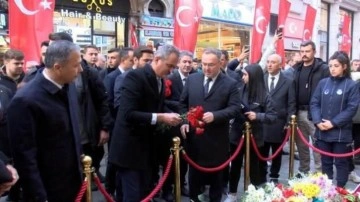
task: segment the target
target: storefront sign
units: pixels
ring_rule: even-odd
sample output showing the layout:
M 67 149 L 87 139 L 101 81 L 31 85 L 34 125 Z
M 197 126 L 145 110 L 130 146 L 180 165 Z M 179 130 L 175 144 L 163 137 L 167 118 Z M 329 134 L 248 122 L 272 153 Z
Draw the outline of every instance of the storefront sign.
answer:
M 56 0 L 56 6 L 58 9 L 63 8 L 69 8 L 80 11 L 88 11 L 94 13 L 129 13 L 130 9 L 130 1 L 128 0 Z
M 239 24 L 243 24 L 252 25 L 254 16 L 253 12 L 251 8 L 241 4 L 237 3 L 230 3 L 232 2 L 222 0 L 218 1 L 210 2 L 207 0 L 202 0 L 202 4 L 204 7 L 203 13 L 203 17 L 213 19 L 233 22 Z
M 76 11 L 71 11 L 67 9 L 61 9 L 60 12 L 62 17 L 67 17 L 78 18 L 98 20 L 106 21 L 111 22 L 125 23 L 125 18 L 118 16 L 113 16 L 105 15 L 101 13 L 82 12 Z
M 155 30 L 144 30 L 144 36 L 147 37 L 160 37 L 169 38 L 173 38 L 173 31 L 169 31 Z
M 163 28 L 170 28 L 170 29 L 174 28 L 174 20 L 172 19 L 166 18 L 154 17 L 146 16 L 142 16 L 141 19 L 141 25 L 146 26 L 156 27 Z

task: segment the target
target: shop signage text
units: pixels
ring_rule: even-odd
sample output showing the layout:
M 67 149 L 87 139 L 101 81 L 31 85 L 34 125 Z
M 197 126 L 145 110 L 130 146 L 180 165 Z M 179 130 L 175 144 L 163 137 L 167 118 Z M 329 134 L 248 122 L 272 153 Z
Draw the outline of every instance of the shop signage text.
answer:
M 144 30 L 144 36 L 149 37 L 158 37 L 173 38 L 173 31 L 169 31 L 153 30 Z
M 141 25 L 149 26 L 153 27 L 170 28 L 174 28 L 174 20 L 172 19 L 167 18 L 153 17 L 147 16 L 145 15 L 141 17 Z
M 63 17 L 67 17 L 78 18 L 87 19 L 91 20 L 91 19 L 95 20 L 99 20 L 111 22 L 116 22 L 123 23 L 125 22 L 125 18 L 118 16 L 110 16 L 99 13 L 95 13 L 93 14 L 90 12 L 84 12 L 86 13 L 75 11 L 70 11 L 67 9 L 61 9 L 61 16 Z
M 220 20 L 229 21 L 242 24 L 246 24 L 250 25 L 253 24 L 253 15 L 254 15 L 251 8 L 243 5 L 241 4 L 236 4 L 226 1 L 221 0 L 219 1 L 214 1 L 209 3 L 208 0 L 202 0 L 204 7 L 203 13 L 203 17 L 208 18 L 216 19 Z

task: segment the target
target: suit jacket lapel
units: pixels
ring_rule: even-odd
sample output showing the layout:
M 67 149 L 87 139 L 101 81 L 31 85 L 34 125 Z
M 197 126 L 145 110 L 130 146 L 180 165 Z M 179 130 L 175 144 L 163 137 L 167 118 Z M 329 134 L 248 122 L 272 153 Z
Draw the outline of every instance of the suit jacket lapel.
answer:
M 264 80 L 267 92 L 269 92 L 270 91 L 268 83 L 268 79 L 269 75 L 267 72 L 264 76 Z
M 157 79 L 154 71 L 153 71 L 151 66 L 149 65 L 148 65 L 144 67 L 145 69 L 146 77 L 154 94 L 158 96 L 155 96 L 158 98 L 160 94 L 159 93 Z M 162 89 L 163 87 L 165 85 L 162 85 Z
M 205 95 L 205 99 L 212 95 L 216 89 L 220 86 L 223 81 L 223 79 L 226 79 L 226 75 L 222 73 L 220 73 L 216 79 L 214 84 L 212 86 L 210 90 L 206 96 Z
M 183 88 L 183 80 L 182 82 L 180 74 L 178 71 L 175 73 L 175 77 L 174 77 L 176 84 L 175 86 L 178 88 L 179 92 L 182 92 Z
M 279 77 L 279 79 L 274 89 L 271 93 L 271 95 L 275 93 L 280 89 L 283 84 L 284 86 L 285 80 L 282 74 L 280 74 Z

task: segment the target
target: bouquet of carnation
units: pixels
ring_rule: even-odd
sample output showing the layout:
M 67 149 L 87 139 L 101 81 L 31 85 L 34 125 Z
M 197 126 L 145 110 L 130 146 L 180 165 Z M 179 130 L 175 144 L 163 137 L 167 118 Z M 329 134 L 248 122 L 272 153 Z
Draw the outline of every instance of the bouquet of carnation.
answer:
M 205 124 L 202 120 L 204 114 L 204 110 L 202 106 L 197 106 L 195 107 L 190 109 L 186 116 L 189 123 L 191 127 L 193 127 L 195 130 L 195 134 L 198 135 L 202 135 L 204 132 L 204 128 Z
M 253 185 L 249 185 L 248 189 L 245 194 L 245 196 L 241 201 L 248 202 L 360 202 L 359 194 L 355 190 L 355 193 L 350 193 L 348 190 L 334 186 L 331 180 L 325 175 L 319 173 L 298 178 L 296 178 L 289 180 L 287 185 L 268 183 L 264 186 L 260 188 L 256 189 Z

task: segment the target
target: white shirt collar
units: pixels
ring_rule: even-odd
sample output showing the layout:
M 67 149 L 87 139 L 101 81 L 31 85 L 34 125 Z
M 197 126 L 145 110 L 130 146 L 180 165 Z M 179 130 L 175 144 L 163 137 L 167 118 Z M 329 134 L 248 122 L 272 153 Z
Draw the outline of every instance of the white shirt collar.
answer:
M 119 65 L 118 67 L 121 73 L 124 73 L 126 71 L 123 69 L 124 68 Z
M 62 89 L 63 85 L 60 84 L 51 79 L 49 75 L 46 73 L 46 69 L 45 68 L 43 72 L 42 70 L 42 73 L 44 77 L 44 78 L 48 80 L 60 89 Z
M 188 78 L 182 74 L 182 72 L 178 70 L 179 73 L 182 81 L 185 79 L 183 78 Z
M 212 81 L 209 83 L 214 83 L 218 77 L 221 72 L 220 70 L 219 72 L 213 79 L 212 77 Z M 208 78 L 209 77 L 204 76 L 204 86 L 206 82 Z
M 280 72 L 277 73 L 279 74 L 273 75 L 269 74 L 268 80 L 271 80 L 272 77 L 275 77 L 274 81 L 275 79 L 277 81 L 278 80 L 280 76 Z

